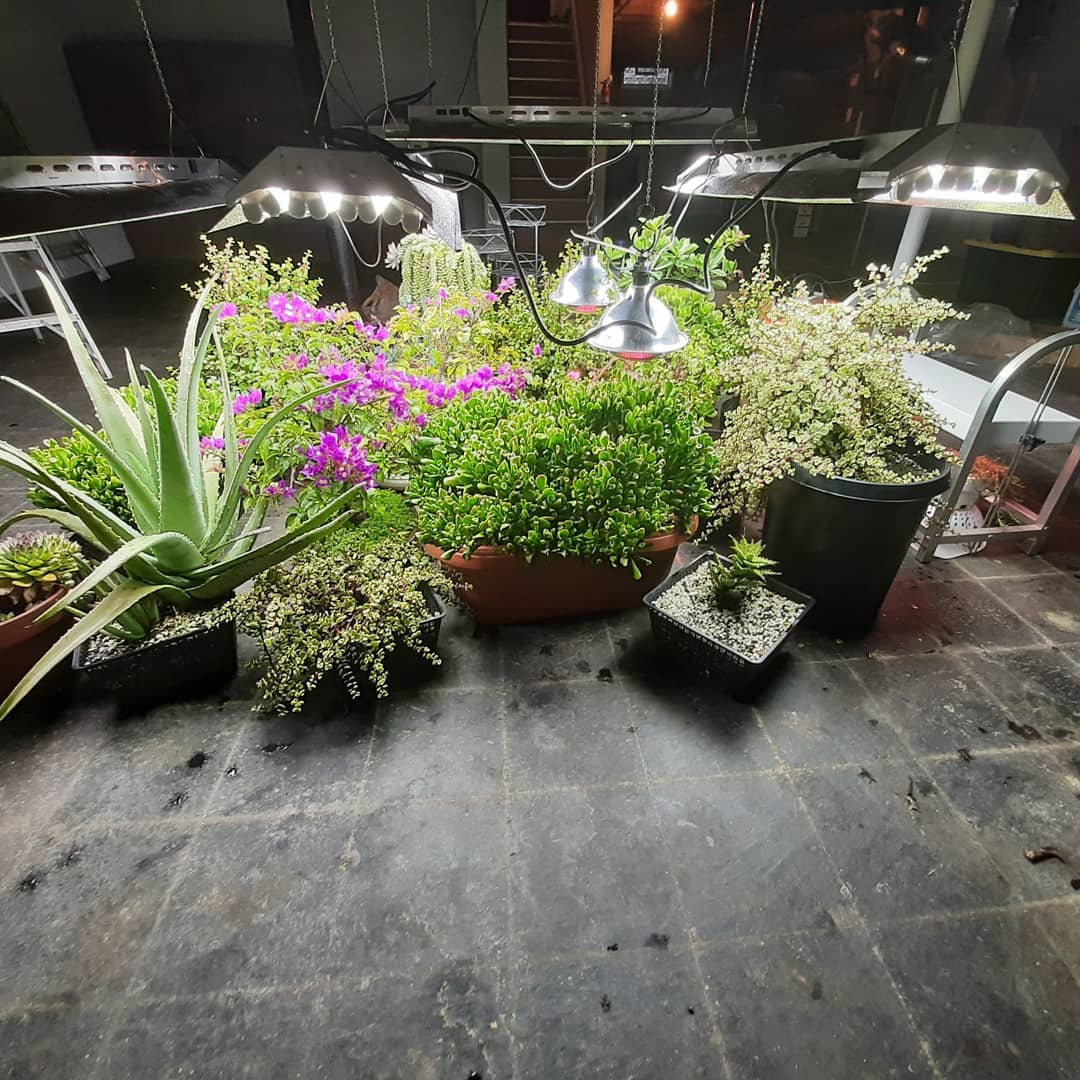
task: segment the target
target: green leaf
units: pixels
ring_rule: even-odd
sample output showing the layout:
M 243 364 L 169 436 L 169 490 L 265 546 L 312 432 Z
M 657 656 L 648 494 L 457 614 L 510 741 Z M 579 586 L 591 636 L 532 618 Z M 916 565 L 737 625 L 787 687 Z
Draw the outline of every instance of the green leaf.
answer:
M 153 425 L 142 390 L 141 384 L 129 349 L 125 348 L 125 360 L 129 375 L 129 382 L 134 391 L 135 409 L 142 435 L 142 442 L 149 476 L 157 475 L 158 461 L 157 432 Z
M 156 532 L 182 534 L 197 546 L 205 540 L 207 525 L 200 474 L 191 470 L 184 448 L 183 440 L 161 383 L 153 372 L 143 368 L 155 407 L 159 444 L 159 461 L 158 486 L 160 505 L 159 523 Z

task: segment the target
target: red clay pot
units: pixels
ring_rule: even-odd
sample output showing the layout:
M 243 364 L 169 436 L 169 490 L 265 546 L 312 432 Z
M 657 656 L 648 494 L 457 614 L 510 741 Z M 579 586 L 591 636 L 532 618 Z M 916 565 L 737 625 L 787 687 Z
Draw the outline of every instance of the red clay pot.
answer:
M 642 577 L 635 579 L 629 568 L 572 557 L 536 557 L 531 562 L 489 546 L 479 547 L 468 559 L 456 554 L 445 560 L 442 548 L 428 544 L 424 549 L 472 587 L 455 589 L 458 597 L 481 624 L 519 623 L 624 610 L 639 606 L 644 595 L 666 578 L 678 548 L 696 529 L 696 517 L 689 533 L 674 530 L 647 538 L 639 556 L 650 560 L 641 564 Z
M 35 621 L 45 610 L 63 596 L 66 590 L 59 590 L 12 619 L 0 622 L 0 700 L 4 699 L 21 679 L 71 625 L 71 618 L 66 612 L 41 622 Z M 66 671 L 67 665 L 60 664 L 38 687 L 56 690 L 64 680 L 60 672 Z M 44 695 L 35 691 L 33 697 L 38 700 Z

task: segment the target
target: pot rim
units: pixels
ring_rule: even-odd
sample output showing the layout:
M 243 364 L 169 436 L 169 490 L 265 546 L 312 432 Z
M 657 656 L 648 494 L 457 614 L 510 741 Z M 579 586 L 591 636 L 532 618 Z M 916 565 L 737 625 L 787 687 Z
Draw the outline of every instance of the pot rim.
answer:
M 937 475 L 914 482 L 888 483 L 872 481 L 866 481 L 843 477 L 828 477 L 813 473 L 797 463 L 788 478 L 806 488 L 843 498 L 871 502 L 903 502 L 927 500 L 945 491 L 951 479 L 951 466 L 946 459 L 927 455 L 920 455 L 917 460 L 937 469 Z
M 445 562 L 462 562 L 468 564 L 477 559 L 492 560 L 525 560 L 525 555 L 518 553 L 513 553 L 492 545 L 483 545 L 477 548 L 467 557 L 457 552 L 447 554 L 444 549 L 433 543 L 425 543 L 424 548 L 428 553 Z M 652 534 L 646 537 L 638 553 L 642 554 L 674 547 L 690 539 L 698 530 L 700 523 L 700 517 L 694 514 L 686 531 L 676 526 L 664 532 Z M 556 555 L 534 556 L 534 559 L 569 559 L 601 566 L 610 564 L 606 560 L 594 561 L 578 556 Z
M 36 620 L 46 607 L 60 600 L 67 592 L 67 588 L 61 588 L 10 619 L 0 622 L 0 651 L 17 646 L 58 625 L 63 613 L 58 613 L 54 618 L 37 623 Z

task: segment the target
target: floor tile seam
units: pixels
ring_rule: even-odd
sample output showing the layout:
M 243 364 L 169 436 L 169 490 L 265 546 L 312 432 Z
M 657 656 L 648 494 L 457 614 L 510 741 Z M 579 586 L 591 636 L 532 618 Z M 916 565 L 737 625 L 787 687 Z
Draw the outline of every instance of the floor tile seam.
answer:
M 673 886 L 683 931 L 686 937 L 691 971 L 696 979 L 706 1012 L 710 1030 L 710 1041 L 722 1067 L 724 1080 L 735 1080 L 735 1075 L 709 987 L 703 971 L 695 944 L 695 930 L 691 923 L 682 887 L 675 870 L 674 860 L 657 801 L 651 782 L 647 759 L 636 725 L 632 734 L 646 783 L 646 791 L 669 878 Z M 615 648 L 610 627 L 606 627 L 609 643 Z M 619 688 L 628 707 L 630 703 L 624 690 Z
M 982 840 L 982 830 L 962 814 L 941 784 L 937 783 L 935 787 L 937 796 L 942 800 L 947 812 L 960 827 L 963 833 L 968 832 L 971 840 L 985 856 L 989 863 L 1011 888 L 1019 888 L 1019 878 L 1013 876 L 1014 867 L 1010 864 L 1004 864 Z M 1054 941 L 1041 925 L 1037 924 L 1038 931 L 1053 953 L 1065 962 L 1065 958 Z M 853 674 L 864 690 L 873 701 L 877 702 L 877 695 L 853 669 Z M 910 755 L 911 748 L 903 732 L 897 732 L 902 744 Z M 988 687 L 988 693 L 1008 715 L 1003 702 Z
M 935 1079 L 944 1080 L 944 1076 L 937 1062 L 928 1038 L 917 1021 L 911 1005 L 886 962 L 868 921 L 860 909 L 849 886 L 843 877 L 838 864 L 823 836 L 801 792 L 789 773 L 784 779 L 799 806 L 831 869 L 842 899 L 853 915 L 856 924 L 866 936 L 874 956 L 889 982 L 895 997 L 904 1013 L 910 1028 Z M 766 727 L 758 709 L 753 706 L 752 711 L 755 721 L 772 746 L 779 761 L 786 762 Z
M 981 588 L 991 599 L 999 604 L 1017 619 L 1019 623 L 1028 629 L 1047 646 L 1052 647 L 1060 643 L 1055 642 L 1039 628 L 1021 614 L 1004 598 L 995 594 L 985 583 L 982 579 L 975 579 Z
M 1037 651 L 1046 651 L 1057 648 L 1059 643 L 1040 641 L 1039 642 L 1010 645 L 994 644 L 989 643 L 977 645 L 961 643 L 953 643 L 915 652 L 894 652 L 874 651 L 868 654 L 856 656 L 838 656 L 828 659 L 809 661 L 800 661 L 800 663 L 865 663 L 869 661 L 893 662 L 921 658 L 937 658 L 954 656 L 989 655 L 998 655 Z
M 190 863 L 205 825 L 204 816 L 209 807 L 213 806 L 226 776 L 223 769 L 215 779 L 201 813 L 196 813 L 189 819 L 193 826 L 191 838 L 181 852 L 167 882 L 151 927 L 137 948 L 137 954 L 131 966 L 131 974 L 122 992 L 116 996 L 113 1011 L 105 1023 L 100 1055 L 85 1080 L 109 1080 L 102 1072 L 106 1067 L 108 1053 L 119 1027 L 124 1001 L 132 997 L 132 991 L 142 970 L 151 943 L 157 938 L 159 930 L 171 907 L 172 898 Z M 227 752 L 227 759 L 233 762 L 248 728 L 254 723 L 250 717 L 239 723 L 237 732 Z
M 518 1077 L 518 1052 L 516 1034 L 517 1009 L 519 996 L 515 972 L 514 955 L 516 948 L 516 915 L 514 907 L 513 834 L 513 818 L 510 782 L 509 736 L 507 722 L 507 699 L 504 695 L 499 707 L 499 723 L 501 750 L 501 781 L 503 805 L 504 883 L 506 898 L 506 939 L 505 954 L 498 968 L 501 991 L 497 994 L 501 1001 L 500 1013 L 506 1027 L 512 1079 Z

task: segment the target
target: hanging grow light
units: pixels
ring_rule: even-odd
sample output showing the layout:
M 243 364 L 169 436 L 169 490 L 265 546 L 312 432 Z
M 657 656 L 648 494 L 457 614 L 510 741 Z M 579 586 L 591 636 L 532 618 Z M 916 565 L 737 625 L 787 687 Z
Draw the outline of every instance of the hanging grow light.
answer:
M 228 199 L 234 206 L 214 227 L 212 232 L 244 223 L 259 224 L 282 215 L 298 219 L 324 220 L 333 214 L 345 222 L 361 221 L 370 225 L 381 219 L 390 226 L 399 225 L 407 232 L 417 232 L 425 220 L 431 220 L 433 212 L 431 204 L 414 183 L 378 154 L 361 151 L 311 148 L 279 147 L 264 159 L 235 186 Z
M 632 272 L 631 284 L 622 297 L 605 312 L 589 342 L 593 347 L 630 360 L 646 360 L 677 351 L 687 344 L 688 336 L 680 330 L 670 309 L 654 295 L 650 295 L 654 282 L 653 275 L 643 263 L 639 263 Z
M 805 203 L 844 203 L 869 202 L 1072 220 L 1075 216 L 1061 193 L 1066 185 L 1066 172 L 1041 133 L 1033 129 L 991 125 L 960 123 L 832 141 L 756 150 L 743 153 L 711 155 L 704 173 L 701 160 L 680 175 L 670 190 L 697 197 L 752 198 L 792 160 L 817 146 L 822 151 L 793 167 L 772 186 L 764 199 Z
M 582 257 L 564 276 L 550 298 L 553 302 L 570 308 L 578 313 L 594 313 L 607 307 L 617 300 L 619 295 L 618 284 L 599 258 L 596 242 L 586 242 L 583 246 Z

